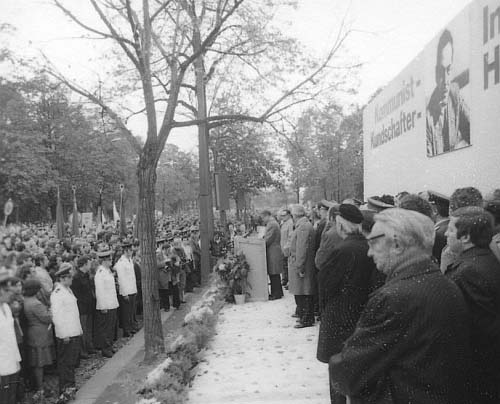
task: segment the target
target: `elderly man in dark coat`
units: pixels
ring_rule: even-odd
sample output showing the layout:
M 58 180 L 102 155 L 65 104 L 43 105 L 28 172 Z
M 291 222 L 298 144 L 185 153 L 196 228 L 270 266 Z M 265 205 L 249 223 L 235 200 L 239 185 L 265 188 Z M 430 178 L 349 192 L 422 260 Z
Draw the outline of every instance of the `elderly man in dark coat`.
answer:
M 339 213 L 336 218 L 337 232 L 343 240 L 334 249 L 329 260 L 319 273 L 319 283 L 321 320 L 318 343 L 317 357 L 320 362 L 328 363 L 331 356 L 340 352 L 344 341 L 352 334 L 361 313 L 367 301 L 371 288 L 372 273 L 376 270 L 373 260 L 367 256 L 368 244 L 362 233 L 361 224 L 364 216 L 356 206 L 348 204 L 342 204 L 339 208 Z M 331 403 L 345 403 L 345 396 L 338 394 L 331 388 Z
M 280 243 L 281 237 L 281 233 L 279 225 L 272 215 L 270 211 L 264 209 L 261 214 L 262 219 L 266 226 L 266 232 L 264 237 L 266 245 L 266 251 L 267 271 L 270 279 L 271 289 L 271 293 L 269 297 L 270 300 L 275 300 L 283 297 L 283 292 L 281 282 L 281 274 L 283 271 L 283 256 Z
M 458 257 L 445 274 L 452 279 L 462 291 L 471 313 L 472 319 L 472 334 L 473 368 L 470 374 L 474 377 L 473 382 L 472 403 L 500 403 L 500 264 L 489 247 L 493 233 L 493 217 L 481 207 L 466 207 L 453 211 L 447 232 L 447 244 L 453 253 L 458 254 Z
M 350 397 L 351 404 L 380 403 L 456 404 L 467 403 L 468 373 L 470 369 L 470 335 L 468 310 L 462 294 L 456 285 L 441 274 L 431 257 L 434 240 L 434 224 L 429 218 L 417 212 L 396 208 L 387 210 L 375 216 L 376 221 L 368 240 L 370 248 L 367 254 L 372 257 L 378 269 L 387 275 L 386 283 L 372 294 L 361 315 L 353 334 L 344 344 L 343 350 L 330 359 L 329 367 L 332 386 L 339 392 Z
M 289 290 L 295 297 L 297 308 L 298 324 L 294 327 L 299 328 L 310 327 L 314 325 L 314 302 L 313 298 L 316 287 L 316 270 L 314 262 L 315 253 L 314 248 L 314 233 L 313 226 L 307 218 L 304 207 L 300 205 L 294 205 L 291 212 L 295 222 L 295 229 L 292 234 L 290 250 L 289 265 Z

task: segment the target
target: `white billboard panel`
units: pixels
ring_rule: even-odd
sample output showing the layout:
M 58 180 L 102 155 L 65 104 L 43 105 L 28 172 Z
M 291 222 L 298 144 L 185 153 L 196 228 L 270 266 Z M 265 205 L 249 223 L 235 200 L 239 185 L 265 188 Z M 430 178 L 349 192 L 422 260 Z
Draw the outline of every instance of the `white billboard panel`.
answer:
M 365 197 L 387 193 L 392 194 L 402 191 L 416 192 L 431 189 L 449 194 L 458 187 L 475 186 L 485 193 L 500 186 L 500 0 L 477 0 L 464 10 L 440 32 L 412 62 L 364 109 Z

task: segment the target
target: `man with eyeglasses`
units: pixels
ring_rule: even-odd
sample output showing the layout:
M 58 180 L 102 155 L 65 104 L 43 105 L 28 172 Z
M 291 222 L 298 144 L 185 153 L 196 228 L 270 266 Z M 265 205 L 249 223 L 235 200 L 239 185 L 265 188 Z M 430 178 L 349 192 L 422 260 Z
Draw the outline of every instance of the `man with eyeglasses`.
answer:
M 395 208 L 384 211 L 375 216 L 375 224 L 368 238 L 369 248 L 368 255 L 373 258 L 378 269 L 387 276 L 385 284 L 371 294 L 352 335 L 345 343 L 341 352 L 331 357 L 329 364 L 331 383 L 335 390 L 350 397 L 351 404 L 377 403 L 459 404 L 467 402 L 468 371 L 470 371 L 470 343 L 469 314 L 462 294 L 455 284 L 443 276 L 431 258 L 434 241 L 434 224 L 431 219 L 417 212 Z

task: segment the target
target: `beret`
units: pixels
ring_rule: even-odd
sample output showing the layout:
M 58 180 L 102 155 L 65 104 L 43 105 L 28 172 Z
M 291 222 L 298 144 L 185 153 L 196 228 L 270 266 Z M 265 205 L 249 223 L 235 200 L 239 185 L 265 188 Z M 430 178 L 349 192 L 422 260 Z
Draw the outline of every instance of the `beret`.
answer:
M 352 223 L 359 224 L 363 222 L 364 218 L 360 210 L 356 206 L 349 204 L 341 204 L 339 207 L 339 215 L 346 220 Z

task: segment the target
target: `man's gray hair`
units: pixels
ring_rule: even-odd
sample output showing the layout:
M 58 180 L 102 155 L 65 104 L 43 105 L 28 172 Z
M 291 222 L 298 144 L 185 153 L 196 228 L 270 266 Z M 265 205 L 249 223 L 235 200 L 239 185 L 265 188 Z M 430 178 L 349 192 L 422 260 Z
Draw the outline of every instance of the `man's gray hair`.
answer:
M 291 211 L 292 215 L 299 216 L 299 217 L 307 215 L 306 214 L 305 209 L 302 205 L 296 204 L 291 207 Z
M 430 218 L 418 212 L 397 208 L 390 208 L 374 216 L 374 220 L 384 225 L 387 237 L 395 237 L 403 248 L 416 247 L 430 253 L 434 245 L 435 233 L 435 229 L 434 224 Z

